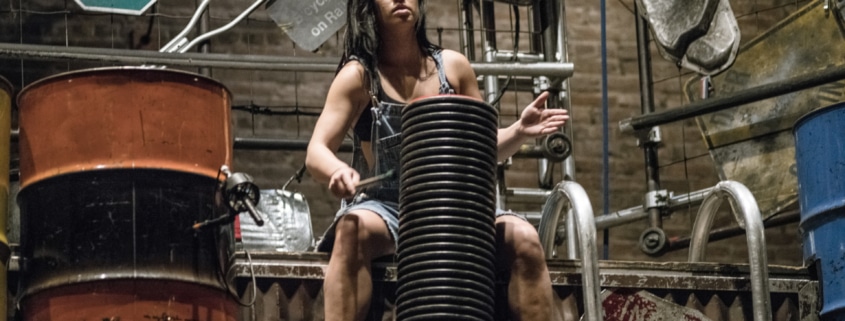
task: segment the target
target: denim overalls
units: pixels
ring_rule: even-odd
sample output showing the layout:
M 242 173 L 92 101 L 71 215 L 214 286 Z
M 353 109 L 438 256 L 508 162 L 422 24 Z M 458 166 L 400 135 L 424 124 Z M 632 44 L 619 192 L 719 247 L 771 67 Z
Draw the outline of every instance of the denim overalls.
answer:
M 370 198 L 388 202 L 398 203 L 399 195 L 399 166 L 402 136 L 401 135 L 401 118 L 402 110 L 405 104 L 386 102 L 377 86 L 377 93 L 371 93 L 374 105 L 371 109 L 373 121 L 371 127 L 371 146 L 375 165 L 369 176 L 381 175 L 391 170 L 395 170 L 392 179 L 382 181 L 382 183 L 362 191 Z M 455 94 L 454 90 L 448 83 L 442 67 L 442 61 L 441 50 L 431 53 L 436 63 L 440 84 L 439 94 Z M 362 164 L 353 164 L 353 168 L 362 173 L 368 172 L 366 161 Z M 360 146 L 355 149 L 360 151 Z M 382 98 L 376 101 L 376 97 Z
M 344 201 L 333 222 L 319 242 L 317 251 L 330 251 L 334 241 L 334 228 L 339 217 L 355 209 L 365 209 L 376 213 L 384 219 L 395 242 L 398 242 L 398 221 L 399 179 L 400 175 L 399 166 L 401 147 L 401 116 L 404 103 L 394 103 L 385 101 L 387 97 L 380 91 L 381 85 L 377 83 L 370 87 L 376 91 L 369 93 L 373 102 L 370 110 L 372 117 L 370 143 L 375 166 L 370 170 L 361 150 L 361 139 L 356 134 L 353 139 L 353 158 L 351 166 L 360 174 L 362 179 L 383 174 L 393 169 L 395 174 L 389 179 L 383 180 L 380 184 L 358 191 L 356 195 L 350 202 Z M 443 66 L 441 51 L 437 50 L 432 52 L 440 82 L 439 94 L 455 94 L 454 90 L 447 81 Z

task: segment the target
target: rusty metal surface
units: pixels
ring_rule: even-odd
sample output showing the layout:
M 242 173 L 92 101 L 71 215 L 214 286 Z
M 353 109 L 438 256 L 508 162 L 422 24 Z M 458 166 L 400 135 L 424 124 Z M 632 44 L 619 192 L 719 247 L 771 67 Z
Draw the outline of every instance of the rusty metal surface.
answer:
M 22 189 L 37 181 L 68 173 L 106 169 L 164 169 L 181 171 L 218 178 L 221 165 L 231 165 L 232 151 L 230 93 L 222 84 L 199 75 L 181 71 L 135 67 L 115 67 L 75 71 L 49 77 L 30 84 L 18 94 L 20 133 L 20 173 Z
M 227 211 L 213 192 L 220 183 L 215 179 L 194 174 L 145 170 L 112 170 L 71 174 L 38 182 L 21 191 L 16 198 L 19 204 L 21 239 L 18 253 L 25 264 L 20 266 L 25 276 L 17 286 L 19 299 L 42 291 L 90 282 L 103 282 L 121 280 L 166 280 L 197 284 L 223 293 L 229 284 L 220 275 L 230 264 L 229 259 L 234 251 L 234 240 L 231 226 L 224 225 L 193 232 L 190 227 L 197 222 L 223 216 Z
M 26 298 L 21 303 L 22 319 L 28 321 L 44 320 L 59 321 L 98 320 L 151 320 L 210 321 L 236 321 L 238 309 L 236 302 L 225 292 L 195 284 L 160 280 L 112 280 L 84 283 L 51 289 Z
M 720 0 L 715 14 L 707 33 L 703 36 L 693 41 L 689 46 L 680 64 L 687 69 L 693 70 L 701 74 L 712 75 L 719 73 L 731 65 L 734 61 L 740 45 L 740 31 L 733 11 L 728 0 Z
M 767 216 L 794 205 L 797 200 L 797 181 L 795 176 L 793 139 L 790 131 L 797 118 L 810 111 L 845 99 L 845 81 L 839 81 L 797 92 L 740 106 L 696 118 L 721 180 L 735 180 L 747 186 L 757 199 L 762 215 Z M 788 17 L 774 27 L 742 46 L 734 64 L 724 72 L 712 78 L 713 98 L 761 85 L 786 79 L 796 75 L 810 74 L 831 66 L 845 64 L 845 37 L 834 15 L 825 15 L 821 2 L 813 1 Z M 696 78 L 686 84 L 685 91 L 689 100 L 694 102 L 702 99 L 700 81 Z
M 707 33 L 720 0 L 638 0 L 637 4 L 640 12 L 648 22 L 661 54 L 668 60 L 677 62 L 683 57 L 690 43 Z
M 606 290 L 617 289 L 643 291 L 668 302 L 661 303 L 682 311 L 694 310 L 709 319 L 728 321 L 751 320 L 752 314 L 749 268 L 747 264 L 736 264 L 671 262 L 666 263 L 644 262 L 600 261 L 599 266 L 602 288 Z M 237 254 L 233 268 L 242 302 L 250 302 L 255 290 L 255 305 L 241 307 L 241 320 L 322 320 L 322 283 L 328 258 L 327 254 L 310 252 L 290 253 L 257 253 L 250 256 L 254 273 L 250 273 L 250 265 L 245 254 L 241 252 Z M 806 269 L 801 267 L 769 266 L 769 277 L 773 320 L 804 321 L 818 320 L 818 282 L 810 277 Z M 555 310 L 558 315 L 581 316 L 583 311 L 582 281 L 579 262 L 566 260 L 548 262 L 555 294 Z M 373 272 L 376 296 L 369 320 L 391 320 L 395 311 L 392 302 L 396 278 L 396 265 L 391 262 L 376 262 Z M 252 282 L 253 274 L 257 285 L 253 291 Z
M 662 320 L 707 321 L 711 320 L 699 311 L 690 307 L 686 307 L 661 298 L 651 293 L 642 290 L 638 291 L 629 289 L 615 289 L 602 292 L 602 305 L 604 312 L 604 321 L 612 321 L 651 320 L 657 321 Z

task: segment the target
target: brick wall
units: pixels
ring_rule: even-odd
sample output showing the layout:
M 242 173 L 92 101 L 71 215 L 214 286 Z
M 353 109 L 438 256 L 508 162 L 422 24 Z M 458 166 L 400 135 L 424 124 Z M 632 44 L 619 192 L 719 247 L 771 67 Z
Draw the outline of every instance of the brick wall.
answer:
M 640 96 L 633 0 L 607 1 L 607 63 L 609 120 L 608 209 L 604 208 L 602 177 L 602 124 L 600 2 L 596 1 L 566 1 L 568 49 L 576 71 L 570 82 L 571 88 L 576 179 L 587 190 L 595 212 L 616 211 L 641 204 L 646 189 L 643 154 L 634 137 L 620 133 L 617 124 L 621 120 L 640 114 Z M 151 19 L 152 11 L 141 17 L 82 13 L 74 2 L 0 0 L 0 42 L 125 49 L 156 50 L 178 33 L 190 18 L 193 2 L 181 0 L 158 0 L 155 18 Z M 234 135 L 240 137 L 282 138 L 307 140 L 316 118 L 308 115 L 292 116 L 277 113 L 296 111 L 319 113 L 332 74 L 249 70 L 215 69 L 210 75 L 233 91 L 233 105 L 267 107 L 277 115 L 253 114 L 240 109 L 233 112 Z M 688 120 L 662 126 L 664 144 L 659 150 L 661 186 L 677 195 L 711 186 L 718 181 L 717 169 L 711 160 L 694 120 Z M 339 36 L 332 38 L 314 53 L 300 49 L 259 9 L 247 20 L 211 40 L 210 49 L 215 53 L 309 57 L 338 57 Z M 233 168 L 253 175 L 261 189 L 280 188 L 304 161 L 304 151 L 271 151 L 237 150 Z M 744 41 L 752 38 L 797 8 L 796 1 L 771 0 L 731 1 L 738 18 Z M 19 89 L 37 79 L 60 72 L 103 66 L 99 63 L 79 61 L 41 61 L 16 59 L 0 56 L 0 73 Z M 663 60 L 652 45 L 655 106 L 658 111 L 685 105 L 681 88 L 694 75 Z M 645 221 L 609 229 L 610 258 L 622 260 L 686 260 L 686 250 L 675 251 L 658 258 L 649 257 L 638 250 L 639 235 L 647 227 Z M 451 49 L 459 49 L 455 0 L 431 0 L 429 15 L 432 39 Z M 770 229 L 767 233 L 769 259 L 771 263 L 801 265 L 801 251 L 797 224 Z M 323 233 L 339 203 L 323 187 L 307 177 L 301 182 L 290 187 L 301 192 L 309 199 L 315 233 Z M 744 237 L 735 237 L 709 245 L 710 259 L 721 262 L 747 262 Z M 507 185 L 517 187 L 537 187 L 535 160 L 515 160 L 506 175 Z M 244 0 L 211 3 L 211 24 L 214 29 L 226 23 L 252 2 Z M 673 237 L 689 236 L 696 208 L 675 212 L 664 221 L 667 234 Z M 502 124 L 512 122 L 517 109 L 532 100 L 529 93 L 505 95 L 502 106 Z M 508 31 L 514 19 L 507 5 L 496 6 L 497 29 Z M 500 35 L 499 48 L 512 47 L 511 35 L 504 31 Z M 729 213 L 722 213 L 714 227 L 732 225 Z M 527 211 L 539 211 L 542 203 L 513 204 Z M 523 31 L 529 24 L 523 7 L 521 13 Z M 528 46 L 528 36 L 520 39 L 520 47 Z

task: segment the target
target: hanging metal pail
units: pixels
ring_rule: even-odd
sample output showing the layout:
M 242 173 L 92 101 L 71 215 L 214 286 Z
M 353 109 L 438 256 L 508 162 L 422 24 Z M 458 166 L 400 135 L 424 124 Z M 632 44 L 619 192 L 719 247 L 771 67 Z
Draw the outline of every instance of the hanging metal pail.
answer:
M 21 279 L 20 304 L 24 320 L 140 320 L 147 319 L 235 321 L 238 305 L 230 291 L 228 272 L 234 247 L 234 234 L 231 224 L 198 231 L 191 230 L 193 224 L 227 214 L 218 186 L 225 177 L 217 173 L 222 165 L 231 166 L 230 92 L 216 81 L 189 72 L 144 68 L 103 68 L 66 73 L 40 80 L 23 89 L 18 96 L 20 131 L 20 161 L 21 189 L 17 197 L 21 216 Z
M 260 191 L 260 199 L 257 209 L 266 221 L 264 225 L 258 226 L 252 218 L 247 215 L 239 215 L 240 237 L 242 241 L 244 250 L 255 252 L 300 252 L 310 250 L 314 245 L 314 241 L 309 204 L 303 194 L 282 189 L 268 189 Z
M 799 119 L 794 126 L 795 148 L 801 218 L 800 226 L 803 238 L 804 258 L 806 264 L 816 263 L 816 268 L 820 271 L 819 278 L 823 296 L 823 305 L 820 315 L 823 320 L 840 320 L 845 318 L 845 272 L 842 268 L 845 264 L 845 205 L 845 102 L 815 110 Z

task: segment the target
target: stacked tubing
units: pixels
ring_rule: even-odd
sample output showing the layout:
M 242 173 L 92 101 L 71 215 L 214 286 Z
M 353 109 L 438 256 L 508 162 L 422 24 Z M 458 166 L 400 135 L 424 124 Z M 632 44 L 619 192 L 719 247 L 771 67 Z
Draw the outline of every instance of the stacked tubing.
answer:
M 411 102 L 402 112 L 402 141 L 400 161 L 400 211 L 398 255 L 397 319 L 404 321 L 429 320 L 494 320 L 495 242 L 495 180 L 497 125 L 497 111 L 490 105 L 469 97 L 451 95 L 428 97 Z

